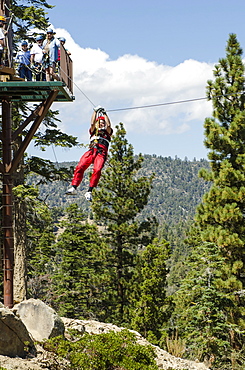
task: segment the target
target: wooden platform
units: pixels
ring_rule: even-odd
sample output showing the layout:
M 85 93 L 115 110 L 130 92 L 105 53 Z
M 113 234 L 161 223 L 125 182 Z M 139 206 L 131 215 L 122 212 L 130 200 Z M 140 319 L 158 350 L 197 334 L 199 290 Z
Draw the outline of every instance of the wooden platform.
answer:
M 35 101 L 42 101 L 48 98 L 49 95 L 52 90 L 58 90 L 58 94 L 55 101 L 72 101 L 75 99 L 64 82 L 58 81 L 52 81 L 48 82 L 44 81 L 36 82 L 38 81 L 25 81 L 22 79 L 17 80 L 11 80 L 3 82 L 2 83 L 0 79 L 0 99 L 7 96 L 11 97 L 11 101 L 26 101 L 30 102 Z M 0 76 L 1 74 L 1 68 L 0 70 Z M 4 74 L 1 75 L 4 76 Z
M 11 97 L 11 101 L 26 101 L 30 102 L 35 101 L 42 101 L 47 99 L 51 91 L 58 90 L 58 94 L 55 101 L 72 101 L 75 99 L 71 92 L 68 88 L 65 82 L 59 81 L 26 81 L 20 77 L 16 76 L 16 69 L 4 66 L 0 66 L 0 99 L 7 96 Z

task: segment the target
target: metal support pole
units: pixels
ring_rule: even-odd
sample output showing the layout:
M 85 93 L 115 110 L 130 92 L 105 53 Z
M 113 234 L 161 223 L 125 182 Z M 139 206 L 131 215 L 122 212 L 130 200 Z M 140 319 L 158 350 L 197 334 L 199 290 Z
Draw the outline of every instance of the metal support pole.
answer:
M 3 183 L 2 206 L 2 212 L 3 218 L 2 222 L 3 236 L 3 258 L 4 280 L 4 305 L 12 309 L 13 305 L 13 280 L 14 258 L 13 222 L 13 214 L 12 207 L 13 209 L 12 192 L 12 180 L 11 176 L 8 172 L 12 160 L 11 137 L 12 137 L 11 118 L 11 101 L 7 98 L 2 101 L 2 139 L 3 161 Z

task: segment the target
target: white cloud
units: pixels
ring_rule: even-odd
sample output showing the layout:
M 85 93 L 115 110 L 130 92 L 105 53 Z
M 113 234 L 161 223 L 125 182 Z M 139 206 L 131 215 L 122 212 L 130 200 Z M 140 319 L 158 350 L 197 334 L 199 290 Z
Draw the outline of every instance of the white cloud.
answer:
M 205 100 L 165 105 L 161 104 L 206 97 L 206 81 L 212 78 L 213 65 L 203 62 L 196 61 L 191 59 L 173 67 L 149 61 L 137 55 L 124 55 L 115 60 L 111 60 L 108 54 L 99 49 L 95 50 L 79 46 L 65 29 L 56 29 L 56 37 L 62 36 L 66 38 L 66 47 L 71 53 L 74 68 L 73 73 L 75 102 L 69 103 L 57 103 L 56 109 L 60 109 L 60 118 L 62 122 L 62 127 L 67 133 L 78 136 L 80 140 L 88 141 L 88 128 L 93 106 L 100 104 L 108 110 L 137 107 L 152 105 L 160 105 L 154 107 L 108 112 L 113 125 L 123 121 L 127 132 L 139 132 L 148 134 L 154 132 L 163 136 L 175 133 L 181 134 L 191 129 L 190 123 L 194 120 L 204 121 L 205 117 L 211 116 L 211 104 Z

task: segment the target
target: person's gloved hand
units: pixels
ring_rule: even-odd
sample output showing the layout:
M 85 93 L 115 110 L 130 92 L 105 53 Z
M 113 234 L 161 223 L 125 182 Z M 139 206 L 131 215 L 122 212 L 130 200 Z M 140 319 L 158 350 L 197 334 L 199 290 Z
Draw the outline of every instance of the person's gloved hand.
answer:
M 101 106 L 99 105 L 93 108 L 96 113 L 104 110 L 105 109 Z

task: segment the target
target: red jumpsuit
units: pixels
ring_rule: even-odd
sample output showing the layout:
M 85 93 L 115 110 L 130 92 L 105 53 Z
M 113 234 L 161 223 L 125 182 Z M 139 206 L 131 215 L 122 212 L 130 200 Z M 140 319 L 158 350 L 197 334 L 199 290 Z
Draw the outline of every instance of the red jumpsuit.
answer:
M 90 146 L 90 150 L 84 153 L 75 169 L 72 181 L 72 185 L 78 187 L 82 180 L 85 171 L 93 162 L 93 172 L 90 181 L 89 187 L 97 187 L 101 174 L 102 169 L 106 161 L 109 144 L 110 139 L 111 141 L 112 129 L 110 134 L 104 129 L 99 129 L 97 134 L 95 138 L 95 129 L 92 133 L 89 129 L 91 143 Z

